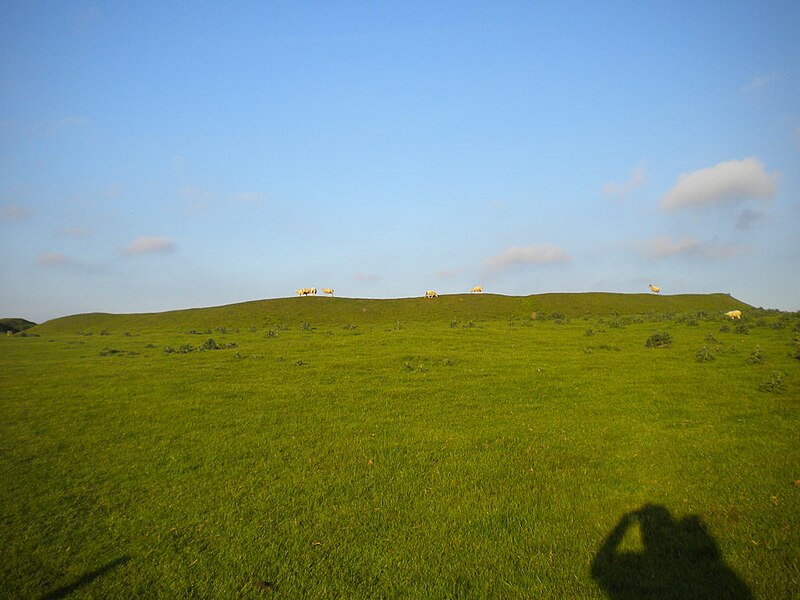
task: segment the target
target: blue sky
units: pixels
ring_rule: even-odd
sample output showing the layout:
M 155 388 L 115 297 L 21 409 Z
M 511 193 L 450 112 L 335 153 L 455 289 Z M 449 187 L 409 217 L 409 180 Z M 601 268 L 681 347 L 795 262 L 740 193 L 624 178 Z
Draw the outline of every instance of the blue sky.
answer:
M 667 294 L 727 292 L 750 304 L 787 310 L 800 308 L 800 2 L 109 2 L 4 2 L 0 22 L 0 314 L 40 321 L 77 312 L 147 312 L 293 295 L 297 287 L 333 287 L 340 296 L 380 298 L 463 292 L 480 283 L 489 292 L 518 295 L 556 291 L 646 292 L 652 282 Z

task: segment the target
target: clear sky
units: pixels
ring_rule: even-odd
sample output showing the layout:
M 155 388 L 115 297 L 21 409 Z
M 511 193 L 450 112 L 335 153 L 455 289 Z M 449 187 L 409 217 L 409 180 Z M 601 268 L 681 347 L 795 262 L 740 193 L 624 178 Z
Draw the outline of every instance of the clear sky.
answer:
M 643 2 L 41 2 L 5 0 L 0 18 L 0 316 L 42 320 L 80 312 L 147 312 L 293 295 L 299 287 L 333 287 L 339 296 L 381 298 L 464 292 L 479 284 L 488 292 L 517 295 L 562 291 L 646 292 L 650 282 L 667 294 L 725 292 L 755 306 L 800 310 L 800 2 Z

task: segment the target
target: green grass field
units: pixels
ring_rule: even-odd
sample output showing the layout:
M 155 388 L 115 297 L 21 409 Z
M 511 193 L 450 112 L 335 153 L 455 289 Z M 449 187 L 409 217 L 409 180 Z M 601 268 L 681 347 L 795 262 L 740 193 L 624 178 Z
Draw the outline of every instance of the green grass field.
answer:
M 754 309 L 726 295 L 664 296 L 601 294 L 551 294 L 523 297 L 483 295 L 389 300 L 294 298 L 147 315 L 80 315 L 51 321 L 0 340 L 0 596 L 12 598 L 707 598 L 791 598 L 800 587 L 800 315 Z M 743 322 L 729 322 L 722 312 L 741 307 Z M 672 341 L 664 347 L 646 347 L 650 339 Z

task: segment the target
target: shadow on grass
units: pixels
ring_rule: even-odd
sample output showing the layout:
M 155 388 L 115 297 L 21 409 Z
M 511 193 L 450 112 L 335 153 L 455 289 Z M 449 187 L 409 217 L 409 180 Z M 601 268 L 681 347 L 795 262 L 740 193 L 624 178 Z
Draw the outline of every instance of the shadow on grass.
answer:
M 647 504 L 638 511 L 625 514 L 604 542 L 594 559 L 591 570 L 592 576 L 612 600 L 696 600 L 712 598 L 724 598 L 732 600 L 752 600 L 753 596 L 744 582 L 724 563 L 716 544 L 698 516 L 692 515 L 676 522 L 665 507 Z M 638 524 L 642 551 L 620 551 L 619 547 L 631 528 Z
M 94 571 L 85 574 L 69 585 L 63 586 L 42 596 L 39 600 L 55 600 L 62 599 L 101 576 L 130 561 L 130 556 L 123 556 L 105 565 Z

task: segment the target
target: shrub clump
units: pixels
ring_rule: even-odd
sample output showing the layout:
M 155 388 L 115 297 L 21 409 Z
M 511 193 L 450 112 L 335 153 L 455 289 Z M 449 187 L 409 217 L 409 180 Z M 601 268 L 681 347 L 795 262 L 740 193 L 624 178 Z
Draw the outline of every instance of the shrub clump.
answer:
M 712 353 L 708 348 L 704 346 L 704 347 L 697 351 L 695 355 L 696 362 L 709 362 L 715 360 L 715 357 Z
M 783 377 L 783 373 L 778 371 L 773 371 L 768 379 L 760 384 L 758 388 L 759 390 L 764 392 L 781 394 L 785 392 L 786 386 Z
M 759 346 L 756 347 L 751 353 L 747 360 L 747 364 L 758 364 L 764 362 L 764 358 L 762 354 Z
M 791 356 L 794 358 L 800 360 L 800 336 L 799 338 L 795 338 L 793 342 L 794 344 L 793 351 L 792 349 Z
M 219 347 L 213 338 L 209 338 L 200 348 L 200 350 L 217 350 L 220 348 Z
M 120 350 L 115 348 L 105 347 L 99 352 L 99 356 L 103 356 L 103 357 L 119 355 L 120 356 L 137 356 L 138 352 Z
M 672 339 L 670 334 L 666 332 L 662 332 L 651 335 L 645 343 L 645 347 L 652 348 L 663 348 L 671 346 L 672 342 Z

